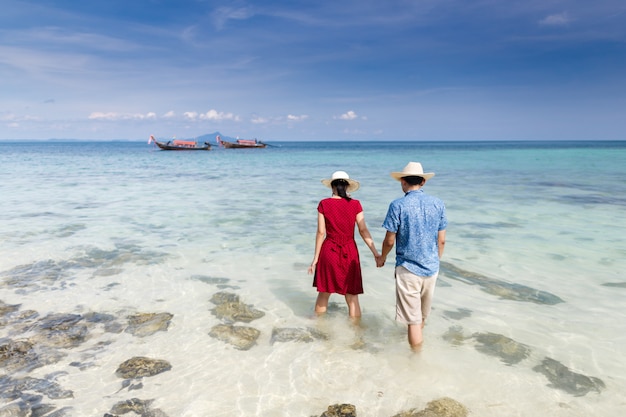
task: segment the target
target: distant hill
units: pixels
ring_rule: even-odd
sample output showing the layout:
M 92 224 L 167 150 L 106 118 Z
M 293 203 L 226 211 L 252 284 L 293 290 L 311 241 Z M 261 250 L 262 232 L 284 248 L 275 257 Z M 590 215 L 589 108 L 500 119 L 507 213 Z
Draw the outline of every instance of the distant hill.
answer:
M 194 138 L 194 140 L 201 142 L 208 142 L 212 144 L 216 144 L 216 136 L 218 136 L 219 135 L 221 139 L 228 141 L 233 141 L 237 139 L 227 136 L 226 136 L 217 131 L 216 132 L 205 134 Z

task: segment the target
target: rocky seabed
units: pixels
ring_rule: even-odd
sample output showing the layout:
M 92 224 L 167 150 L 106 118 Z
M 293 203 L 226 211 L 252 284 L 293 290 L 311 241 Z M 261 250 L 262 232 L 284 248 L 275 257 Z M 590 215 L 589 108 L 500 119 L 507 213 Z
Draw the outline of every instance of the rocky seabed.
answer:
M 138 338 L 147 338 L 158 332 L 167 332 L 175 315 L 165 312 L 141 312 L 119 316 L 107 313 L 91 312 L 83 314 L 53 313 L 41 317 L 39 312 L 32 310 L 22 310 L 20 305 L 11 305 L 0 300 L 0 328 L 5 336 L 0 339 L 0 417 L 58 417 L 75 415 L 72 406 L 57 406 L 55 402 L 74 398 L 74 393 L 57 382 L 66 372 L 61 371 L 51 372 L 38 379 L 28 375 L 33 370 L 63 363 L 72 351 L 87 341 L 105 333 L 126 333 Z M 220 321 L 207 332 L 212 337 L 239 350 L 245 351 L 254 348 L 262 334 L 252 323 L 266 314 L 262 310 L 241 301 L 239 294 L 220 290 L 211 296 L 211 313 Z M 111 417 L 130 413 L 144 417 L 163 417 L 167 415 L 163 410 L 154 407 L 155 399 L 141 399 L 136 395 L 153 376 L 170 371 L 173 365 L 165 358 L 134 356 L 122 362 L 113 372 L 121 381 L 121 389 L 126 390 L 131 398 L 113 403 L 108 410 L 102 410 L 102 416 Z M 452 326 L 442 338 L 455 345 L 470 343 L 481 353 L 499 358 L 505 365 L 514 365 L 531 356 L 531 348 L 502 335 L 491 333 L 465 334 L 461 326 Z M 547 377 L 548 386 L 580 397 L 591 392 L 600 393 L 606 386 L 599 378 L 584 375 L 571 370 L 553 358 L 545 357 L 531 369 Z M 443 275 L 450 279 L 462 280 L 481 287 L 492 294 L 521 301 L 545 304 L 564 302 L 557 297 L 524 287 L 507 285 L 499 281 L 458 269 L 450 264 L 443 264 Z M 444 397 L 432 400 L 424 409 L 409 409 L 392 417 L 460 417 L 468 415 L 467 407 L 452 399 Z M 274 327 L 269 340 L 270 344 L 291 342 L 306 343 L 328 340 L 328 335 L 314 328 Z M 357 416 L 357 407 L 351 404 L 332 404 L 325 410 L 320 410 L 321 416 Z M 71 361 L 65 365 L 87 371 L 96 364 L 87 362 Z M 95 349 L 104 349 L 109 342 L 95 343 Z M 450 316 L 463 315 L 463 311 L 443 313 Z

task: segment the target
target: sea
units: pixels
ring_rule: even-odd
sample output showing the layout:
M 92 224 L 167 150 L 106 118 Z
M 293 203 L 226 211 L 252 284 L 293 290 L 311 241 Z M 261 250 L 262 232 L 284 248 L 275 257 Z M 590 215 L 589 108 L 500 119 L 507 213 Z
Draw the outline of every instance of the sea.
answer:
M 321 416 L 331 405 L 352 404 L 359 417 L 391 417 L 410 410 L 421 411 L 434 401 L 448 399 L 463 406 L 471 416 L 623 417 L 626 411 L 626 141 L 413 142 L 271 142 L 267 149 L 213 149 L 209 151 L 160 151 L 146 141 L 0 141 L 0 151 L 0 373 L 0 415 L 93 416 L 115 415 L 170 416 Z M 361 322 L 350 322 L 343 297 L 333 294 L 328 314 L 318 318 L 313 313 L 316 291 L 306 269 L 313 259 L 318 201 L 331 195 L 320 182 L 337 170 L 345 171 L 362 185 L 352 196 L 361 202 L 368 227 L 380 250 L 385 231 L 381 226 L 390 202 L 402 196 L 400 184 L 389 176 L 411 161 L 421 162 L 426 172 L 436 172 L 423 190 L 444 200 L 449 222 L 445 249 L 431 313 L 424 329 L 424 345 L 418 353 L 409 349 L 405 326 L 395 322 L 394 257 L 392 252 L 380 269 L 356 232 L 364 280 Z M 216 297 L 223 293 L 259 314 L 246 322 L 218 315 Z M 119 367 L 133 357 L 167 362 L 166 368 L 129 378 L 120 376 Z M 249 328 L 254 336 L 244 348 L 211 330 Z M 151 331 L 131 332 L 132 317 L 165 317 L 169 318 Z

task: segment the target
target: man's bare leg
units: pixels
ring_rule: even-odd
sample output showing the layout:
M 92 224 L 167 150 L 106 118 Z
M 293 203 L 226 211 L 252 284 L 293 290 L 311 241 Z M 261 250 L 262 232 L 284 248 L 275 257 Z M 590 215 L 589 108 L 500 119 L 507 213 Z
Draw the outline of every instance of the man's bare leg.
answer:
M 423 320 L 422 324 L 416 325 L 408 324 L 408 341 L 412 349 L 416 351 L 419 351 L 422 345 L 423 341 L 423 328 L 425 324 Z

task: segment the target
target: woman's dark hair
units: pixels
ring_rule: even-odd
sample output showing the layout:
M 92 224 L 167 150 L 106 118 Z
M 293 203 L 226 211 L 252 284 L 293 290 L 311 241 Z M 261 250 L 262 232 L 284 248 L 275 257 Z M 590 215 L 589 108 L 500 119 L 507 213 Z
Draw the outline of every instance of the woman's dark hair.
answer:
M 402 177 L 408 184 L 412 186 L 417 185 L 422 185 L 425 180 L 423 177 L 419 176 L 405 176 L 407 177 Z
M 342 179 L 336 179 L 331 182 L 331 186 L 335 189 L 337 195 L 349 201 L 351 200 L 347 193 L 347 189 L 349 185 L 349 184 L 346 180 Z

